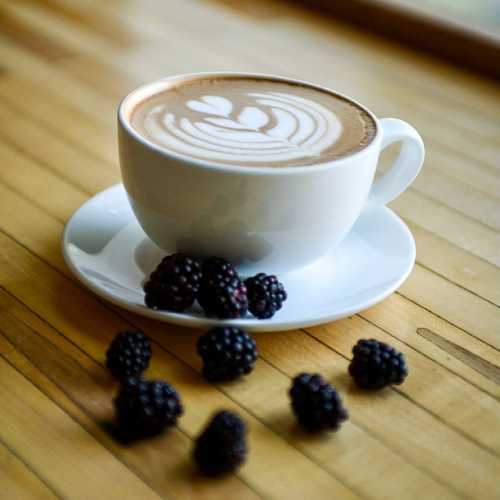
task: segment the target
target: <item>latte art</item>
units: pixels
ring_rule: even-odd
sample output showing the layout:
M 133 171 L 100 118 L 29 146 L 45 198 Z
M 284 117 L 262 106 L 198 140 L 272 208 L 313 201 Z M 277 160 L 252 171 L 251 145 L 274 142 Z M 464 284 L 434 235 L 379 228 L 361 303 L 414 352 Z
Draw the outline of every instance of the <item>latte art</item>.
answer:
M 175 87 L 142 102 L 134 112 L 131 119 L 132 126 L 147 139 L 166 150 L 189 157 L 217 163 L 247 166 L 288 166 L 317 164 L 353 152 L 370 141 L 374 134 L 375 127 L 370 117 L 348 101 L 312 88 L 267 80 L 243 80 L 226 78 L 218 80 L 200 80 Z
M 236 162 L 240 160 L 258 163 L 267 162 L 286 161 L 320 155 L 326 149 L 334 144 L 341 133 L 342 125 L 334 113 L 317 103 L 300 97 L 278 92 L 250 93 L 246 95 L 255 100 L 255 106 L 246 106 L 238 110 L 229 99 L 218 96 L 207 95 L 198 100 L 190 100 L 186 102 L 187 108 L 198 113 L 200 118 L 194 120 L 171 113 L 166 105 L 160 104 L 154 107 L 144 121 L 144 128 L 150 137 L 155 137 L 157 142 L 165 147 L 190 156 L 201 157 L 216 161 L 227 161 Z

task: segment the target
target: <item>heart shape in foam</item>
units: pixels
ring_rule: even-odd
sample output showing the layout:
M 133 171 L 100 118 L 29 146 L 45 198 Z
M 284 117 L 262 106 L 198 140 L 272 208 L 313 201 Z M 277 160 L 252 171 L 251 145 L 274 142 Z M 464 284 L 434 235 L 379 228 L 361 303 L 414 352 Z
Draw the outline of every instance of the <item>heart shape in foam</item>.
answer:
M 203 113 L 227 117 L 231 112 L 233 108 L 232 102 L 225 98 L 217 96 L 212 96 L 209 95 L 201 97 L 201 101 L 195 100 L 190 100 L 185 104 L 191 109 Z

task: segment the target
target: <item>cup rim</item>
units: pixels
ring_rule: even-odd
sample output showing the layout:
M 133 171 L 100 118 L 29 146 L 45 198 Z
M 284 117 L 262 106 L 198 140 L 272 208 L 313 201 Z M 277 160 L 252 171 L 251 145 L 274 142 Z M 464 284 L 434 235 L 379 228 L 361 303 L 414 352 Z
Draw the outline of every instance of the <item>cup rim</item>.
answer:
M 336 168 L 366 155 L 375 147 L 381 138 L 381 130 L 379 122 L 374 113 L 354 99 L 342 93 L 308 81 L 264 73 L 217 71 L 215 72 L 198 72 L 169 76 L 140 85 L 127 94 L 120 102 L 118 108 L 118 121 L 120 126 L 134 139 L 147 148 L 162 156 L 184 163 L 188 166 L 202 167 L 203 169 L 228 173 L 249 174 L 284 175 L 293 174 L 297 175 L 316 172 Z M 376 132 L 371 142 L 361 149 L 352 154 L 338 159 L 333 159 L 319 164 L 284 167 L 258 166 L 243 166 L 221 163 L 214 161 L 199 159 L 163 148 L 144 137 L 130 125 L 130 109 L 143 98 L 153 95 L 174 82 L 180 82 L 192 80 L 200 77 L 211 78 L 238 77 L 260 79 L 270 79 L 295 84 L 301 84 L 342 98 L 358 106 L 371 117 L 376 127 Z

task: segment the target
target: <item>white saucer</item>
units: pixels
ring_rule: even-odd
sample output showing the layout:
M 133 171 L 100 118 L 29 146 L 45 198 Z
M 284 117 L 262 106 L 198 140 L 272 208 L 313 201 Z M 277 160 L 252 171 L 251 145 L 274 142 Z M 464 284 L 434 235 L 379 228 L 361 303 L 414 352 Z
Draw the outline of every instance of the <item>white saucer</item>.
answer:
M 133 312 L 163 321 L 191 327 L 207 327 L 223 323 L 242 327 L 249 331 L 276 331 L 310 326 L 342 318 L 367 308 L 382 300 L 399 287 L 411 271 L 415 258 L 415 242 L 408 228 L 391 210 L 384 206 L 368 206 L 340 247 L 324 258 L 310 265 L 279 277 L 288 292 L 289 298 L 272 319 L 259 320 L 249 315 L 241 319 L 224 321 L 206 318 L 197 305 L 184 314 L 152 310 L 145 306 L 142 285 L 146 277 L 156 266 L 164 254 L 143 232 L 132 213 L 122 184 L 112 187 L 96 195 L 79 208 L 67 223 L 63 237 L 63 251 L 67 264 L 75 275 L 96 294 Z

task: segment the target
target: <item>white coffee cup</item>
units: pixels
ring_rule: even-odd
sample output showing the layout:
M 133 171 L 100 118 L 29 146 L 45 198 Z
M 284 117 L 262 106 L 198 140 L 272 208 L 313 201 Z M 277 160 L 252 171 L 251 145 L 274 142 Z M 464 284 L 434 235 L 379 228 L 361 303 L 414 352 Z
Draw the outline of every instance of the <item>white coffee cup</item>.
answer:
M 365 148 L 349 156 L 321 164 L 278 168 L 219 165 L 186 157 L 163 149 L 144 139 L 130 125 L 130 114 L 137 104 L 171 84 L 207 76 L 220 77 L 238 75 L 254 78 L 265 77 L 327 90 L 307 82 L 267 75 L 236 73 L 198 73 L 171 77 L 139 87 L 122 100 L 118 110 L 119 151 L 123 183 L 135 216 L 149 238 L 167 253 L 182 251 L 199 256 L 221 255 L 236 264 L 245 275 L 257 272 L 284 273 L 311 263 L 334 249 L 344 239 L 367 203 L 386 204 L 398 196 L 412 183 L 423 163 L 424 149 L 421 137 L 412 126 L 401 120 L 392 118 L 377 119 L 370 111 L 352 99 L 348 98 L 372 116 L 377 126 L 376 136 Z M 391 169 L 374 183 L 374 176 L 380 152 L 394 142 L 402 142 L 400 153 Z

